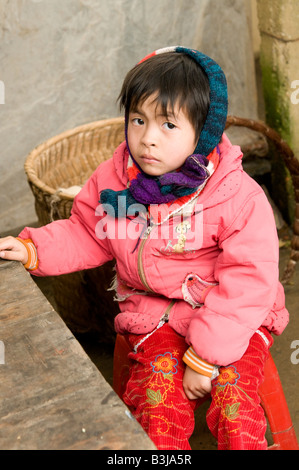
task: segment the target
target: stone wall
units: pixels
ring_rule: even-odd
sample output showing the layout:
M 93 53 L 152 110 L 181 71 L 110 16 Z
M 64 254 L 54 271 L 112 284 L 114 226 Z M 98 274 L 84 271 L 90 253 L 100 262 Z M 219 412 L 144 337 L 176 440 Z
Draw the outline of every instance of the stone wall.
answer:
M 260 58 L 263 81 L 263 86 L 265 101 L 266 120 L 270 126 L 277 130 L 288 143 L 294 152 L 295 156 L 299 159 L 299 53 L 299 0 L 257 0 L 259 25 L 261 40 Z M 290 177 L 279 156 L 274 155 L 272 168 L 273 196 L 281 211 L 282 210 L 287 221 L 292 222 L 294 215 L 294 199 L 292 183 Z
M 39 143 L 65 130 L 87 122 L 118 115 L 116 101 L 124 75 L 140 58 L 157 48 L 177 44 L 196 48 L 213 57 L 223 68 L 227 76 L 230 96 L 230 112 L 242 116 L 255 118 L 257 114 L 256 91 L 251 33 L 251 15 L 250 2 L 243 0 L 49 0 L 0 0 L 0 80 L 2 94 L 0 98 L 0 234 L 35 221 L 34 201 L 27 183 L 23 168 L 26 155 Z
M 258 0 L 258 5 L 259 25 L 261 36 L 261 59 L 267 120 L 270 125 L 278 130 L 287 141 L 299 159 L 299 135 L 298 131 L 299 123 L 299 10 L 299 4 L 298 0 Z

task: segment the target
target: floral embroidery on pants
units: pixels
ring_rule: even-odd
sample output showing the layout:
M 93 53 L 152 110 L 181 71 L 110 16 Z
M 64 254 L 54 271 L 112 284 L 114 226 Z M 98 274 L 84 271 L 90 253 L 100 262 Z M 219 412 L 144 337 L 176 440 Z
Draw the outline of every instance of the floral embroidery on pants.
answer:
M 151 362 L 151 366 L 152 366 L 154 372 L 157 373 L 161 372 L 164 374 L 171 374 L 169 373 L 175 374 L 177 373 L 177 369 L 176 367 L 178 363 L 177 359 L 173 358 L 171 353 L 169 352 L 164 353 L 166 354 L 161 354 L 156 357 L 155 361 Z
M 152 335 L 142 342 L 142 337 L 130 334 L 128 340 L 133 350 L 128 357 L 133 362 L 123 399 L 159 450 L 190 450 L 189 439 L 194 431 L 194 411 L 200 400 L 189 400 L 186 396 L 183 389 L 183 379 L 185 368 L 182 358 L 188 346 L 183 337 L 178 334 L 167 323 Z M 218 449 L 234 449 L 241 450 L 264 449 L 268 446 L 265 438 L 266 422 L 263 410 L 260 405 L 258 389 L 263 379 L 263 371 L 265 362 L 268 355 L 268 349 L 259 335 L 255 334 L 252 338 L 248 348 L 241 359 L 236 362 L 225 367 L 220 367 L 218 376 L 212 381 L 211 404 L 207 412 L 207 425 L 218 442 Z M 134 353 L 134 348 L 136 344 L 140 345 Z
M 137 352 L 128 355 L 134 361 L 126 391 L 123 398 L 125 402 L 131 409 L 134 415 L 159 449 L 189 450 L 190 448 L 188 440 L 192 433 L 194 426 L 194 409 L 195 403 L 190 404 L 182 389 L 182 381 L 185 368 L 182 357 L 186 349 L 184 338 L 176 334 L 168 325 L 165 325 L 138 347 Z
M 264 364 L 268 354 L 268 350 L 257 333 L 252 338 L 248 348 L 243 357 L 235 363 L 225 367 L 220 367 L 219 372 L 219 376 L 212 381 L 213 386 L 211 394 L 212 398 L 212 402 L 207 414 L 207 423 L 212 433 L 218 441 L 218 449 L 235 449 L 242 450 L 267 449 L 267 444 L 265 434 L 267 424 L 258 393 L 259 386 L 263 380 L 263 374 Z

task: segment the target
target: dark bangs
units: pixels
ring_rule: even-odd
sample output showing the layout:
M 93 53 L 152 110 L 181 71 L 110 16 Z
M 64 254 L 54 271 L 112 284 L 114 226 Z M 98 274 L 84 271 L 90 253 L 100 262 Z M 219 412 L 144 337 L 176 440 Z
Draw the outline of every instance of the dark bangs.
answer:
M 186 113 L 195 130 L 198 139 L 206 118 L 209 109 L 210 101 L 210 90 L 208 78 L 202 68 L 187 54 L 174 52 L 169 52 L 156 55 L 135 66 L 127 75 L 124 81 L 119 97 L 120 107 L 124 109 L 127 116 L 130 111 L 136 110 L 146 99 L 152 95 L 157 94 L 157 106 L 161 107 L 163 113 L 167 118 L 168 112 L 173 112 L 176 105 Z

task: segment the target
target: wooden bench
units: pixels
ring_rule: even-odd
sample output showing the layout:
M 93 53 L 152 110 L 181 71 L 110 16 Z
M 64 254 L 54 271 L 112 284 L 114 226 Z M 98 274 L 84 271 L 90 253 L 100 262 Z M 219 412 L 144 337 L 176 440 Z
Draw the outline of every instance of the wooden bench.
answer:
M 98 449 L 129 450 L 154 450 L 155 446 L 107 382 L 62 320 L 38 288 L 22 265 L 16 262 L 0 261 L 0 339 L 2 359 L 0 365 L 0 450 L 93 450 Z

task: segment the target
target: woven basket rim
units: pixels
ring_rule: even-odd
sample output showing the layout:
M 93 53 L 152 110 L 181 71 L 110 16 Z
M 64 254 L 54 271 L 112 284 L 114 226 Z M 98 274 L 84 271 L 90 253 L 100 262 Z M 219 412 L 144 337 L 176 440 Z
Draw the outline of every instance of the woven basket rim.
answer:
M 44 182 L 38 177 L 33 169 L 32 164 L 36 157 L 44 151 L 62 140 L 83 132 L 104 127 L 115 124 L 119 124 L 124 123 L 124 117 L 116 117 L 114 118 L 109 118 L 96 121 L 80 125 L 62 132 L 48 139 L 37 146 L 27 155 L 24 165 L 25 172 L 29 181 L 42 191 L 47 193 L 51 195 L 57 194 L 57 190 L 51 187 Z M 58 196 L 64 199 L 73 200 L 73 196 L 66 194 L 61 191 Z
M 108 118 L 86 123 L 60 133 L 48 139 L 36 147 L 27 155 L 24 166 L 25 171 L 29 182 L 33 184 L 42 191 L 52 196 L 57 194 L 57 190 L 49 186 L 38 177 L 33 169 L 32 164 L 34 160 L 39 154 L 63 139 L 68 138 L 77 134 L 102 127 L 111 125 L 124 123 L 124 117 L 120 116 L 121 117 Z M 286 159 L 296 160 L 292 150 L 276 131 L 268 126 L 262 121 L 258 121 L 250 119 L 242 118 L 232 115 L 228 115 L 225 130 L 232 126 L 243 126 L 261 133 L 273 140 L 279 145 L 284 154 L 289 158 Z M 59 192 L 59 198 L 71 201 L 75 198 L 74 197 L 62 192 Z M 296 168 L 299 164 L 298 161 L 296 161 Z

